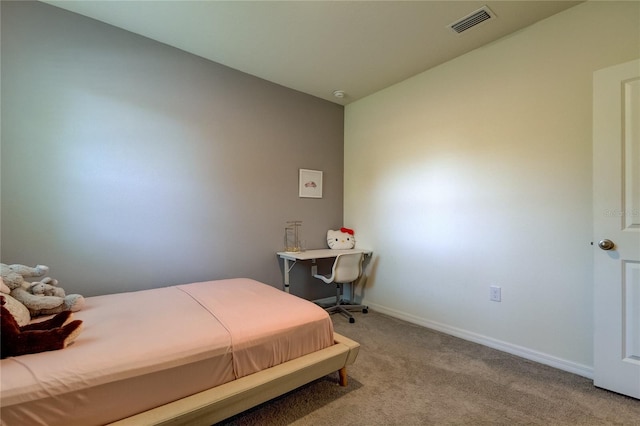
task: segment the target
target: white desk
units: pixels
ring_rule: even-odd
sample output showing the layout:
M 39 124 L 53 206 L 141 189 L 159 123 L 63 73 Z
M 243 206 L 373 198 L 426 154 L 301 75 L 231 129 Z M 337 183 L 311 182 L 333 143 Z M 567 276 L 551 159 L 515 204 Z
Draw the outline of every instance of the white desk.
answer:
M 373 252 L 371 250 L 361 249 L 347 249 L 343 250 L 325 249 L 315 249 L 313 250 L 308 250 L 301 252 L 278 252 L 277 255 L 284 260 L 284 269 L 283 273 L 284 277 L 284 291 L 289 293 L 289 275 L 290 271 L 296 263 L 298 261 L 311 261 L 315 264 L 317 259 L 334 258 L 339 254 L 362 253 L 366 256 L 370 256 Z M 315 273 L 312 266 L 312 275 Z

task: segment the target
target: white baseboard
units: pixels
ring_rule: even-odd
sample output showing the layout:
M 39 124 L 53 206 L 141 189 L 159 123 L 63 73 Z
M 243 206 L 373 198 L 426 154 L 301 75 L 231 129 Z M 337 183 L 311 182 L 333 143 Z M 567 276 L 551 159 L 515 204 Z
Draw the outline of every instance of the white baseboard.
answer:
M 593 379 L 593 368 L 589 366 L 583 365 L 524 347 L 499 340 L 479 334 L 422 318 L 375 304 L 364 301 L 370 309 L 387 315 L 396 318 L 466 340 L 476 343 L 536 362 L 591 379 Z

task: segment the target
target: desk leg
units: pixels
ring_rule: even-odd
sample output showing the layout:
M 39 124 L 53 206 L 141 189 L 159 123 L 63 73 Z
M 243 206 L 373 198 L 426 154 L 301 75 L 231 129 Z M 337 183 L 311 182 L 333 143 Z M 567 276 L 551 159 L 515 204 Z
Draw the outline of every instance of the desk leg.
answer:
M 295 263 L 294 261 L 290 267 L 289 264 L 289 259 L 284 258 L 284 266 L 283 264 L 284 269 L 283 273 L 284 277 L 284 291 L 288 293 L 290 293 L 290 289 L 289 283 L 290 285 L 290 274 L 289 274 L 291 269 Z

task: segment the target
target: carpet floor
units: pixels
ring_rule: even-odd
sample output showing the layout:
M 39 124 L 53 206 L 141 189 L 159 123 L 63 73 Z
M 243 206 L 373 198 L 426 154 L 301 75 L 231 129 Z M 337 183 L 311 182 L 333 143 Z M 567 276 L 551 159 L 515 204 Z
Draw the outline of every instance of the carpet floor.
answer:
M 355 313 L 356 323 L 351 324 L 342 316 L 332 315 L 335 331 L 361 343 L 358 359 L 348 370 L 348 387 L 340 387 L 337 383 L 337 373 L 322 378 L 273 400 L 226 420 L 218 425 L 262 425 L 266 426 L 287 425 L 534 425 L 640 425 L 640 401 L 594 387 L 591 380 L 384 315 L 370 310 L 368 314 Z

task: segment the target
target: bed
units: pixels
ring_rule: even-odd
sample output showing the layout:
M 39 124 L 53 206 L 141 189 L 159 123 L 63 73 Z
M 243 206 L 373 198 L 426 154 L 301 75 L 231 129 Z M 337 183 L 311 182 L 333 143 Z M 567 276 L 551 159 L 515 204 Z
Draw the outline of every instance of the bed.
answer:
M 66 349 L 5 359 L 0 362 L 0 396 L 2 425 L 71 425 L 112 424 L 123 425 L 168 424 L 210 425 L 338 370 L 340 384 L 346 386 L 346 367 L 355 361 L 359 348 L 358 343 L 334 332 L 331 320 L 324 310 L 310 302 L 250 279 L 229 279 L 87 298 L 85 307 L 74 316 L 84 321 L 84 329 L 75 342 Z

